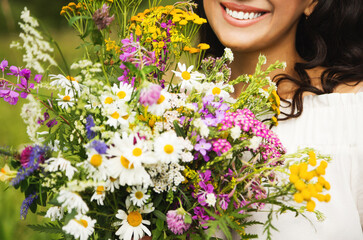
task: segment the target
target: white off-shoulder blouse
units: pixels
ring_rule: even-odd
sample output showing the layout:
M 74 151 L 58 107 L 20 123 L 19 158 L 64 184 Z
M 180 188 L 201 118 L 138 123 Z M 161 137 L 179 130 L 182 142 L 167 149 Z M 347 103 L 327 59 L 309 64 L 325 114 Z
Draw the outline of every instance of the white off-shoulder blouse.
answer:
M 311 146 L 323 154 L 328 154 L 332 157 L 332 161 L 329 165 L 326 172 L 326 179 L 331 183 L 331 201 L 327 203 L 317 203 L 316 209 L 322 212 L 326 219 L 320 223 L 312 212 L 307 214 L 312 223 L 302 217 L 297 217 L 293 214 L 288 213 L 281 215 L 273 223 L 279 232 L 273 231 L 273 240 L 363 240 L 362 228 L 363 224 L 363 92 L 357 93 L 337 93 L 315 96 L 304 96 L 304 109 L 302 115 L 298 118 L 280 122 L 274 130 L 278 135 L 288 152 L 294 152 L 299 148 Z M 255 226 L 249 232 L 261 233 L 260 239 L 267 239 L 262 233 L 262 227 Z M 254 219 L 264 222 L 267 215 L 263 213 L 253 214 Z

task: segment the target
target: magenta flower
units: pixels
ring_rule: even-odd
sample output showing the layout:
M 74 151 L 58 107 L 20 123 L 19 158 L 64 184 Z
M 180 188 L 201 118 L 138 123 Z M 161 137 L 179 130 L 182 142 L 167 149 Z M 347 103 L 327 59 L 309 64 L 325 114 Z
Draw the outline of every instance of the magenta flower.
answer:
M 160 97 L 161 91 L 162 89 L 160 85 L 154 84 L 150 84 L 148 87 L 144 88 L 141 90 L 139 102 L 144 105 L 151 105 L 156 104 Z
M 42 79 L 43 76 L 41 74 L 37 74 L 36 76 L 35 74 L 34 80 L 35 82 L 40 83 Z
M 166 217 L 167 219 L 167 225 L 170 231 L 171 231 L 175 234 L 180 235 L 182 234 L 190 228 L 191 224 L 186 222 L 187 218 L 188 220 L 189 218 L 191 223 L 191 218 L 190 214 L 186 212 L 183 208 L 180 208 L 176 210 L 169 210 Z
M 8 61 L 7 60 L 3 60 L 0 64 L 0 68 L 2 71 L 3 73 L 6 67 L 7 69 L 8 63 Z
M 21 164 L 24 168 L 28 168 L 29 163 L 30 159 L 30 156 L 32 152 L 33 147 L 31 146 L 29 146 L 25 148 L 21 153 L 20 160 Z
M 105 29 L 106 27 L 110 25 L 115 18 L 113 14 L 110 18 L 109 13 L 109 6 L 106 5 L 108 4 L 104 4 L 102 8 L 96 10 L 92 17 L 96 25 L 99 30 Z
M 7 94 L 0 93 L 0 95 L 2 95 L 5 101 L 12 105 L 16 105 L 18 101 L 19 97 L 19 93 L 12 90 L 7 90 Z M 4 91 L 5 90 L 0 90 L 0 92 Z

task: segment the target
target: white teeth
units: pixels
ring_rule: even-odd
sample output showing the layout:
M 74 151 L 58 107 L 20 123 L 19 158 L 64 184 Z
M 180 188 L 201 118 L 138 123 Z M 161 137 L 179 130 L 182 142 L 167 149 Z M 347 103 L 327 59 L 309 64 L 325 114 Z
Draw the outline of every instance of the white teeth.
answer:
M 230 16 L 234 18 L 242 20 L 253 19 L 257 18 L 263 15 L 261 14 L 263 13 L 246 12 L 247 13 L 240 11 L 234 11 L 227 8 L 226 9 L 226 13 Z

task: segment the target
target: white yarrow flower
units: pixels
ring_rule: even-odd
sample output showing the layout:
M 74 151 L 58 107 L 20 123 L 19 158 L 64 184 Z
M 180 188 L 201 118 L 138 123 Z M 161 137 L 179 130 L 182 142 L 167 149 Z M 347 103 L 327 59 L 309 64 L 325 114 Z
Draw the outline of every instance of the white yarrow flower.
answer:
M 214 207 L 216 203 L 216 198 L 215 194 L 211 193 L 210 193 L 206 195 L 206 199 L 205 202 L 209 205 L 207 206 Z
M 225 48 L 224 51 L 224 55 L 230 63 L 233 62 L 234 58 L 234 56 L 232 50 L 229 48 Z
M 261 143 L 263 138 L 261 137 L 254 136 L 250 141 L 250 143 L 249 148 L 250 148 L 255 151 L 257 150 Z
M 241 133 L 241 128 L 238 126 L 236 126 L 232 128 L 231 131 L 231 137 L 235 140 L 240 137 Z

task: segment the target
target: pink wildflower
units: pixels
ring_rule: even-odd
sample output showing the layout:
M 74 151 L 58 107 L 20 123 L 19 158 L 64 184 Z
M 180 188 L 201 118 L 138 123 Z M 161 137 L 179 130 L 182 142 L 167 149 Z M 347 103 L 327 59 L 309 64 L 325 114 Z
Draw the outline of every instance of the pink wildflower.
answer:
M 152 84 L 147 87 L 142 89 L 140 94 L 140 98 L 139 100 L 141 104 L 146 105 L 151 105 L 156 104 L 160 97 L 160 93 L 162 89 L 160 85 L 154 84 Z
M 169 230 L 170 230 L 175 234 L 181 235 L 182 234 L 189 229 L 191 224 L 185 222 L 186 219 L 184 218 L 188 217 L 191 220 L 190 214 L 186 212 L 183 208 L 180 208 L 176 210 L 169 210 L 167 214 L 167 223 Z

